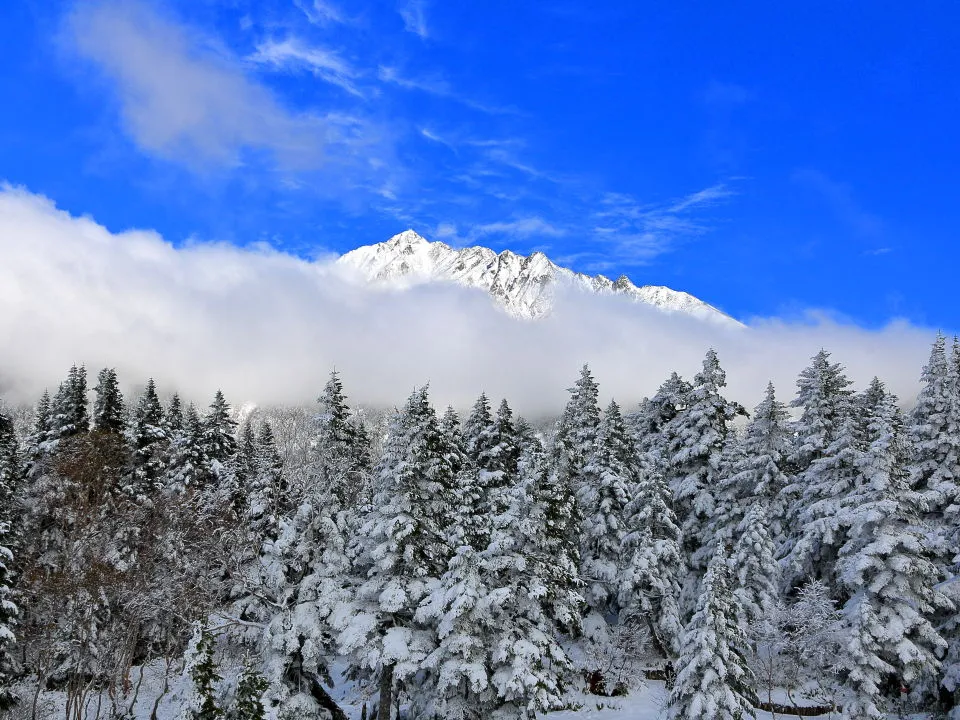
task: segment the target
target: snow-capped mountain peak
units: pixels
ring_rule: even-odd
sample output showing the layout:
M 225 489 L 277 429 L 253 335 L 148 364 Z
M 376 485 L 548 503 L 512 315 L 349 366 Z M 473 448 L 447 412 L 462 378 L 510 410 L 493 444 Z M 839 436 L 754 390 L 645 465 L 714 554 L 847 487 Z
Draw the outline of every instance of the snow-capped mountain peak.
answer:
M 554 291 L 557 286 L 570 286 L 590 292 L 620 295 L 670 313 L 681 313 L 724 324 L 741 325 L 737 321 L 710 305 L 686 293 L 659 286 L 637 286 L 624 274 L 614 281 L 602 275 L 591 276 L 556 265 L 544 253 L 537 251 L 528 256 L 519 255 L 509 250 L 498 252 L 479 246 L 456 249 L 442 242 L 430 242 L 412 229 L 400 233 L 381 243 L 361 247 L 340 256 L 338 264 L 368 282 L 400 288 L 430 282 L 450 282 L 485 290 L 511 315 L 532 319 L 547 315 L 552 308 Z

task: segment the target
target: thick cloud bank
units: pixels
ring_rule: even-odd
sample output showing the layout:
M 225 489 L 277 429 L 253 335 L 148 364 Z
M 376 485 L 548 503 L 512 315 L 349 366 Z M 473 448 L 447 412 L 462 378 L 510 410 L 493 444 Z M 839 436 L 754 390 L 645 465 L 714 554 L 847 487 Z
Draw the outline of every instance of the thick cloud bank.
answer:
M 244 249 L 207 243 L 177 249 L 153 231 L 111 232 L 90 219 L 70 216 L 42 197 L 11 187 L 0 189 L 0 392 L 10 401 L 32 401 L 44 387 L 54 388 L 71 363 L 84 363 L 94 372 L 103 365 L 115 366 L 126 383 L 138 384 L 151 375 L 163 389 L 175 389 L 203 401 L 219 386 L 233 402 L 298 403 L 313 400 L 331 368 L 340 369 L 352 401 L 382 405 L 400 403 L 413 387 L 429 381 L 436 401 L 466 407 L 482 389 L 495 398 L 507 396 L 518 409 L 532 415 L 557 411 L 583 362 L 590 362 L 605 397 L 614 396 L 626 406 L 653 392 L 672 369 L 692 377 L 708 347 L 716 347 L 728 375 L 730 396 L 752 406 L 768 380 L 774 380 L 784 397 L 793 395 L 796 375 L 820 347 L 828 348 L 861 385 L 876 373 L 909 403 L 934 333 L 898 322 L 873 332 L 823 319 L 800 323 L 755 320 L 747 329 L 722 328 L 607 297 L 562 295 L 551 317 L 535 323 L 514 320 L 497 310 L 484 293 L 451 286 L 419 287 L 404 291 L 371 290 L 351 282 L 328 260 L 310 262 L 268 248 Z

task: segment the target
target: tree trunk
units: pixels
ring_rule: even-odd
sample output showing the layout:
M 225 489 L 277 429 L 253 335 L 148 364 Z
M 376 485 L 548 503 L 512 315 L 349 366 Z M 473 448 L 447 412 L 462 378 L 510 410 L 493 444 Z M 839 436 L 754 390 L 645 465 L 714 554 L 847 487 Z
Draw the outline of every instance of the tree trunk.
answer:
M 380 690 L 378 720 L 390 720 L 392 702 L 393 682 L 394 664 L 382 667 L 380 679 Z
M 287 679 L 294 688 L 308 688 L 311 695 L 321 707 L 329 712 L 333 720 L 348 720 L 346 713 L 342 710 L 325 688 L 319 677 L 314 673 L 304 671 L 302 667 L 302 657 L 299 651 L 294 654 L 293 662 L 287 669 Z

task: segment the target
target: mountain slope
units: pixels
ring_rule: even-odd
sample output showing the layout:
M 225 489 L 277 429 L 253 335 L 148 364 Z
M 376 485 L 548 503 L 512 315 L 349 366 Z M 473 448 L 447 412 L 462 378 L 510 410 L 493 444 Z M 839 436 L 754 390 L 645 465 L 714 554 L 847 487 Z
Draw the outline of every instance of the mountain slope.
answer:
M 410 229 L 382 243 L 360 247 L 341 256 L 336 262 L 367 281 L 392 286 L 407 286 L 430 282 L 452 282 L 486 291 L 512 316 L 531 319 L 548 315 L 552 306 L 554 289 L 559 285 L 570 286 L 591 292 L 616 294 L 667 312 L 680 313 L 723 324 L 740 325 L 736 320 L 691 295 L 660 286 L 636 286 L 624 275 L 614 282 L 602 275 L 590 276 L 556 265 L 539 251 L 524 257 L 508 250 L 498 253 L 486 247 L 453 248 L 441 242 L 430 242 Z

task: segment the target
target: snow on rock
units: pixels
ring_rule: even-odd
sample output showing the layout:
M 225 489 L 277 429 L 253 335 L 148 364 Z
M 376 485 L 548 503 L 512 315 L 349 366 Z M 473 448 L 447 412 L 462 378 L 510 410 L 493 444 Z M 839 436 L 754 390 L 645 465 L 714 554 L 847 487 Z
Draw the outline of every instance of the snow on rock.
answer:
M 712 306 L 687 293 L 660 286 L 636 286 L 625 275 L 614 281 L 602 275 L 591 276 L 556 265 L 540 251 L 525 257 L 504 249 L 500 254 L 486 247 L 453 248 L 442 242 L 430 242 L 412 230 L 406 230 L 385 242 L 358 248 L 338 258 L 338 264 L 365 281 L 384 286 L 402 288 L 433 282 L 451 282 L 486 291 L 510 314 L 519 318 L 534 319 L 548 315 L 553 305 L 553 294 L 556 287 L 563 286 L 576 288 L 589 292 L 620 295 L 665 311 L 685 314 L 724 325 L 741 326 L 739 322 Z

